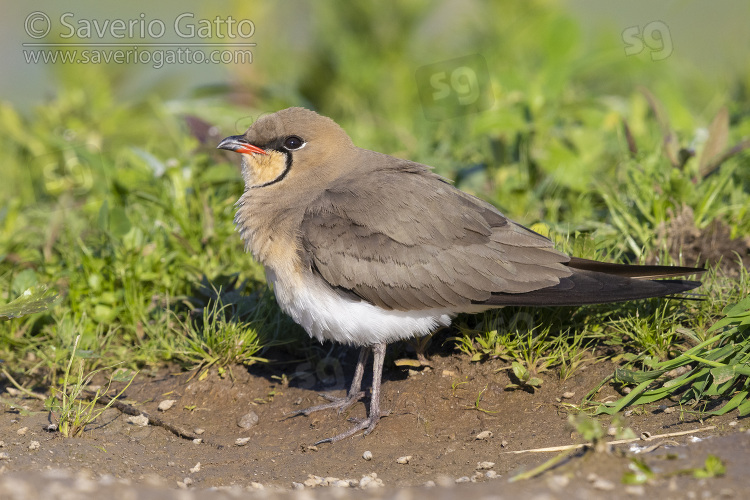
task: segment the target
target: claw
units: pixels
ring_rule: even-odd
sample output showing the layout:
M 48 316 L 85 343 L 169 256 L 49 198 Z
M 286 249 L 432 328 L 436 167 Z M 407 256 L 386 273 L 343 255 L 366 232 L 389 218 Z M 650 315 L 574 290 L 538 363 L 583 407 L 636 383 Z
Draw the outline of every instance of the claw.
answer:
M 382 415 L 373 415 L 365 419 L 349 419 L 358 421 L 357 425 L 342 433 L 332 437 L 320 440 L 313 444 L 316 446 L 325 443 L 333 443 L 351 436 L 364 429 L 364 435 L 367 435 L 373 431 Z
M 364 396 L 364 392 L 360 391 L 355 394 L 344 397 L 337 397 L 325 394 L 321 394 L 319 395 L 330 402 L 314 406 L 300 410 L 294 411 L 287 414 L 284 416 L 291 417 L 301 415 L 307 416 L 314 412 L 327 409 L 338 408 L 337 413 L 340 414 L 355 403 Z

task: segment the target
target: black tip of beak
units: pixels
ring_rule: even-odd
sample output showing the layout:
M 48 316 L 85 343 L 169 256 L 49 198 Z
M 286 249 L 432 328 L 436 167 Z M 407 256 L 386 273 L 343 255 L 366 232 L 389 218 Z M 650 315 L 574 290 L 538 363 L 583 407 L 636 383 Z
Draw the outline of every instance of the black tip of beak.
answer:
M 218 144 L 217 149 L 223 149 L 231 151 L 235 151 L 243 145 L 247 144 L 243 136 L 238 135 L 236 136 L 230 136 L 225 138 Z
M 217 149 L 223 149 L 240 153 L 253 153 L 266 154 L 266 151 L 256 146 L 251 144 L 241 135 L 227 137 L 218 144 Z

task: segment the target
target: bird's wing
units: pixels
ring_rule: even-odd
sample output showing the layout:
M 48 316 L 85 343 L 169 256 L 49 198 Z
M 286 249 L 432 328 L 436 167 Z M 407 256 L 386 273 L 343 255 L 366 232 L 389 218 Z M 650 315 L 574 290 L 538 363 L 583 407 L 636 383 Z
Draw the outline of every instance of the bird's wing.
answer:
M 306 210 L 301 226 L 304 262 L 334 288 L 352 293 L 380 307 L 391 310 L 418 310 L 440 308 L 459 310 L 470 305 L 485 302 L 495 293 L 520 294 L 560 284 L 560 279 L 572 275 L 566 264 L 570 257 L 555 250 L 548 239 L 507 219 L 489 204 L 456 189 L 422 165 L 404 161 L 392 162 L 388 167 L 347 177 L 331 184 Z

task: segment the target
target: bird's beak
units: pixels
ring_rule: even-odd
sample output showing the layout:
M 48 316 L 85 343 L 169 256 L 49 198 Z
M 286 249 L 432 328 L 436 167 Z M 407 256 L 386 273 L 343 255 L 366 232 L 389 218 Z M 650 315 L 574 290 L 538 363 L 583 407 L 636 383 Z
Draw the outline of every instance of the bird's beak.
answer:
M 230 136 L 222 140 L 217 147 L 217 149 L 223 149 L 240 153 L 253 154 L 251 153 L 268 154 L 265 150 L 249 143 L 245 139 L 243 135 L 238 135 L 234 136 Z

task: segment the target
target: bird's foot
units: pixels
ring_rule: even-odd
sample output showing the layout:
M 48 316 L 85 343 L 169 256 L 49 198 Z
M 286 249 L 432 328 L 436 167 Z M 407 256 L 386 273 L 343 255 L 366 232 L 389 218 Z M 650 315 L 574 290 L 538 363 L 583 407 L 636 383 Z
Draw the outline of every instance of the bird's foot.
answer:
M 386 416 L 389 412 L 385 412 L 381 415 L 380 413 L 375 414 L 363 419 L 350 418 L 349 420 L 356 423 L 355 426 L 344 432 L 335 436 L 321 440 L 315 443 L 316 446 L 323 443 L 333 443 L 349 437 L 364 429 L 364 435 L 366 435 L 373 431 L 382 416 Z
M 348 394 L 344 397 L 337 397 L 325 394 L 321 394 L 319 395 L 330 402 L 289 413 L 287 416 L 292 417 L 292 416 L 303 415 L 307 416 L 314 412 L 328 409 L 337 408 L 337 413 L 340 414 L 359 400 L 364 396 L 364 391 L 353 394 Z

